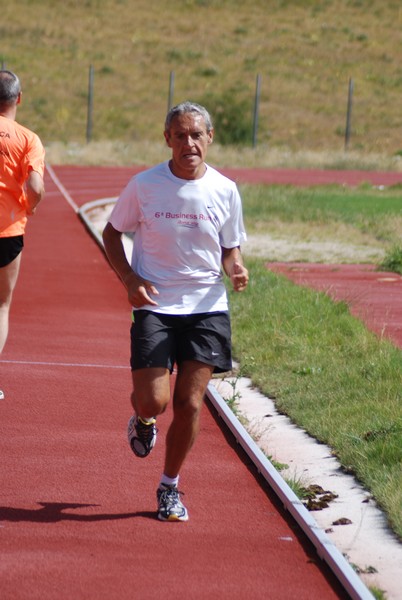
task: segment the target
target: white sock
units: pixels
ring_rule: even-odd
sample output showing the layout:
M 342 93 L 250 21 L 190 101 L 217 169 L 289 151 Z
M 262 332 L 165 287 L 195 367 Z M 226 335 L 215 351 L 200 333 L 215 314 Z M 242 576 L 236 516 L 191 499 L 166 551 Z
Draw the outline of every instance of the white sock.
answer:
M 136 416 L 145 424 L 149 425 L 154 423 L 155 421 L 154 417 L 148 418 L 139 417 L 138 415 Z
M 172 478 L 169 477 L 164 474 L 163 474 L 160 481 L 160 488 L 162 485 L 167 486 L 173 486 L 177 487 L 178 485 L 179 480 L 179 476 Z

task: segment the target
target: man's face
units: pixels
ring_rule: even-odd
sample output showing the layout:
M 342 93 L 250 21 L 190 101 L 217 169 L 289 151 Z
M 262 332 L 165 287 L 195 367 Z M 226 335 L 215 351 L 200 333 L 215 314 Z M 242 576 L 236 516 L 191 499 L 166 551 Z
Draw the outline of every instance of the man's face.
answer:
M 207 133 L 205 122 L 203 117 L 196 113 L 185 113 L 174 118 L 170 125 L 170 129 L 164 133 L 167 144 L 172 150 L 171 169 L 174 175 L 183 179 L 197 179 L 203 176 L 205 172 L 205 166 L 204 162 L 207 152 L 208 145 L 213 141 L 213 130 Z

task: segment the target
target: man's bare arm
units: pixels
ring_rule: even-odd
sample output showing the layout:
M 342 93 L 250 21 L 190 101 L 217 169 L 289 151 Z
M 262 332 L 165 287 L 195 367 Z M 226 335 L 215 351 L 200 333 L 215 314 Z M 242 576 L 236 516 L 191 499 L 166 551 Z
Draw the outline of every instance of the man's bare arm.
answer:
M 36 171 L 31 171 L 28 176 L 26 183 L 27 211 L 27 215 L 33 215 L 35 212 L 38 205 L 43 198 L 45 193 L 44 183 L 41 175 Z
M 157 306 L 157 303 L 148 294 L 158 295 L 158 292 L 152 283 L 139 277 L 132 269 L 127 260 L 122 239 L 122 233 L 118 231 L 108 222 L 102 235 L 106 254 L 110 263 L 121 279 L 127 290 L 129 302 L 137 308 L 147 305 Z
M 249 278 L 248 271 L 244 265 L 239 247 L 228 249 L 222 247 L 222 264 L 226 275 L 230 278 L 234 291 L 243 291 L 247 286 Z

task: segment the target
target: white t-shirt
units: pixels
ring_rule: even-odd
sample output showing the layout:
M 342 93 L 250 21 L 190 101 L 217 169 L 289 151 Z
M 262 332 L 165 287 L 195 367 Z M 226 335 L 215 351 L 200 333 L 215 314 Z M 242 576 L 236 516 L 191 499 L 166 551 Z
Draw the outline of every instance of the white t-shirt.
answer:
M 227 296 L 221 272 L 222 247 L 230 249 L 239 246 L 247 239 L 243 223 L 241 200 L 235 183 L 208 165 L 204 177 L 194 180 L 184 180 L 173 175 L 167 161 L 133 177 L 121 194 L 109 219 L 113 227 L 122 233 L 135 232 L 131 265 L 136 273 L 154 284 L 160 294 L 153 299 L 159 303 L 157 307 L 149 305 L 143 308 L 166 314 L 191 314 L 205 312 L 224 311 L 228 309 Z

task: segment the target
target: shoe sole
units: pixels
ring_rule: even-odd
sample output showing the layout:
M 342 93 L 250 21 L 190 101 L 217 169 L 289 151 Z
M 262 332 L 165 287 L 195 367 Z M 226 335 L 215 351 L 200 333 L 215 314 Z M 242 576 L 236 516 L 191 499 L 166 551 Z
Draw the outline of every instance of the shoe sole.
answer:
M 135 455 L 136 456 L 140 458 L 144 458 L 148 456 L 152 450 L 154 448 L 153 447 L 148 450 L 146 450 L 143 444 L 140 439 L 134 437 L 129 441 L 131 449 Z M 138 441 L 141 448 L 144 448 L 145 452 L 143 453 L 139 452 L 135 447 L 135 443 Z
M 152 446 L 148 449 L 146 449 L 142 441 L 137 436 L 135 438 L 136 430 L 133 424 L 135 417 L 131 417 L 128 424 L 127 432 L 128 440 L 130 447 L 132 451 L 136 456 L 140 458 L 144 458 L 148 456 L 151 452 L 155 445 L 156 441 L 156 432 L 155 434 Z M 135 448 L 137 440 L 141 448 L 142 452 Z
M 188 514 L 187 514 L 182 517 L 180 517 L 176 515 L 171 515 L 167 518 L 163 517 L 159 512 L 158 514 L 158 518 L 160 521 L 167 522 L 187 522 L 189 519 Z

